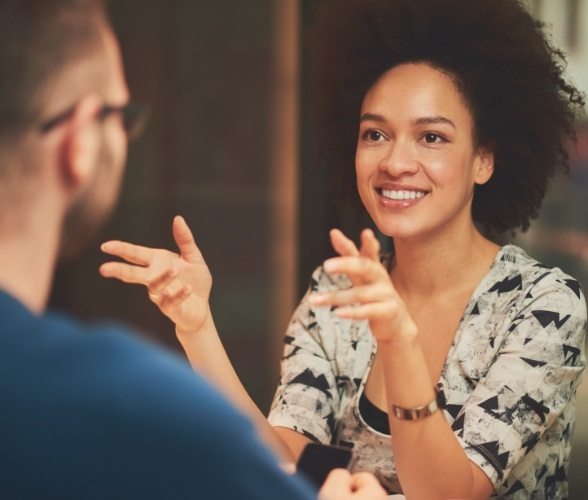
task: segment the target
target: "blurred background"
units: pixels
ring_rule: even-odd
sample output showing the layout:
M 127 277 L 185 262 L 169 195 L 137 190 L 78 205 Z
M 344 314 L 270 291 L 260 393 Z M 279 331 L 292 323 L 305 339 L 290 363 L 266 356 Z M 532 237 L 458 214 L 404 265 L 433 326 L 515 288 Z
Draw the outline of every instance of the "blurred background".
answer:
M 330 253 L 326 230 L 336 225 L 355 232 L 363 224 L 338 211 L 329 196 L 331 179 L 315 158 L 314 132 L 310 99 L 308 52 L 304 35 L 320 0 L 218 0 L 211 2 L 188 0 L 119 0 L 111 3 L 111 15 L 122 46 L 129 84 L 135 99 L 151 104 L 151 122 L 144 136 L 131 147 L 122 198 L 111 222 L 102 232 L 102 239 L 118 238 L 141 244 L 172 249 L 171 224 L 174 214 L 184 214 L 210 267 L 214 280 L 211 302 L 220 334 L 240 377 L 262 409 L 267 412 L 277 381 L 283 334 L 293 309 L 305 290 L 312 270 Z M 572 167 L 569 176 L 557 180 L 545 203 L 540 219 L 516 242 L 536 258 L 560 267 L 579 279 L 588 291 L 588 123 L 585 118 L 578 126 L 579 144 L 572 152 Z M 88 320 L 107 317 L 126 322 L 152 340 L 180 353 L 172 326 L 149 302 L 144 289 L 101 279 L 96 269 L 105 260 L 97 245 L 81 258 L 59 268 L 51 305 L 69 310 Z M 579 87 L 588 92 L 588 0 L 526 0 L 530 9 L 548 24 L 554 42 L 568 54 L 569 73 Z M 588 383 L 580 386 L 574 448 L 570 475 L 571 499 L 584 498 L 588 487 Z

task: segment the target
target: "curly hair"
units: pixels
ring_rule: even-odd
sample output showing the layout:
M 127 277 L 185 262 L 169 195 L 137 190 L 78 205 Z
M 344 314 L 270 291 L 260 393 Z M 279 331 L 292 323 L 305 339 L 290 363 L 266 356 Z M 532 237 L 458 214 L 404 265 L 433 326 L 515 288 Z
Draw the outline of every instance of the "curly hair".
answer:
M 489 234 L 528 229 L 531 220 L 537 217 L 550 179 L 559 170 L 568 171 L 568 142 L 575 139 L 574 123 L 584 104 L 583 95 L 565 78 L 565 55 L 551 43 L 544 30 L 544 24 L 534 19 L 518 0 L 325 0 L 318 11 L 317 20 L 311 31 L 314 59 L 312 64 L 320 148 L 334 169 L 335 178 L 344 200 L 360 206 L 355 184 L 353 163 L 361 104 L 366 93 L 381 75 L 399 63 L 424 62 L 450 75 L 464 99 L 473 118 L 475 144 L 494 152 L 495 172 L 488 184 L 476 186 L 472 208 L 472 218 Z

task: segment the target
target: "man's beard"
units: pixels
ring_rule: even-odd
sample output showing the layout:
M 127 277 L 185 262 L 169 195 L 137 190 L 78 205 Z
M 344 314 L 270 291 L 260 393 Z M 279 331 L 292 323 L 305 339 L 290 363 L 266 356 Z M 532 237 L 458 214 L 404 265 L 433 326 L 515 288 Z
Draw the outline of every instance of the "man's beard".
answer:
M 75 258 L 94 242 L 100 231 L 107 221 L 113 210 L 117 200 L 121 182 L 122 168 L 116 168 L 112 154 L 103 146 L 97 159 L 98 164 L 94 170 L 95 174 L 93 179 L 89 181 L 86 187 L 69 209 L 65 217 L 62 228 L 58 258 L 61 263 Z

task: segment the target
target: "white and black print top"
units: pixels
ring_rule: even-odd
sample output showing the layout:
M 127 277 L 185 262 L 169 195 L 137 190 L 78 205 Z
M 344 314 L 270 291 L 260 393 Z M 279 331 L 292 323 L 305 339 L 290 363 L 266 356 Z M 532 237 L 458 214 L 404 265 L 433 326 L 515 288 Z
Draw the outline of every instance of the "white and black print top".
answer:
M 508 245 L 501 248 L 491 268 L 473 294 L 457 330 L 440 378 L 449 402 L 444 414 L 471 461 L 481 467 L 494 484 L 496 497 L 511 499 L 558 499 L 568 497 L 566 472 L 568 468 L 575 413 L 575 395 L 585 363 L 584 343 L 587 311 L 580 284 L 557 268 L 548 268 L 532 259 L 516 246 Z M 269 415 L 270 424 L 293 429 L 317 442 L 353 445 L 355 470 L 372 471 L 390 492 L 401 493 L 388 435 L 371 428 L 359 412 L 359 402 L 376 350 L 376 344 L 366 321 L 355 321 L 337 318 L 329 308 L 313 308 L 305 298 L 296 310 L 286 335 L 280 382 Z M 347 276 L 330 276 L 320 268 L 313 274 L 310 290 L 326 291 L 350 287 Z

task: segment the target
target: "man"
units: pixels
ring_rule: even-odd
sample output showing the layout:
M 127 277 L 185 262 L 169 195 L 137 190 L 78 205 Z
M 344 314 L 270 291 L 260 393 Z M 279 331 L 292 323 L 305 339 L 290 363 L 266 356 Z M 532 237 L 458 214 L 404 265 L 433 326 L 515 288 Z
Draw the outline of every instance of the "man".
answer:
M 134 339 L 115 325 L 82 326 L 74 321 L 45 311 L 56 261 L 60 255 L 86 241 L 105 220 L 116 200 L 127 152 L 127 135 L 135 131 L 134 109 L 130 104 L 117 44 L 99 0 L 0 0 L 0 251 L 0 498 L 104 499 L 117 498 L 307 499 L 316 496 L 309 486 L 284 474 L 269 451 L 259 444 L 249 423 L 182 362 Z M 384 493 L 370 475 L 351 476 L 341 469 L 332 474 L 320 493 L 326 498 L 376 498 Z

